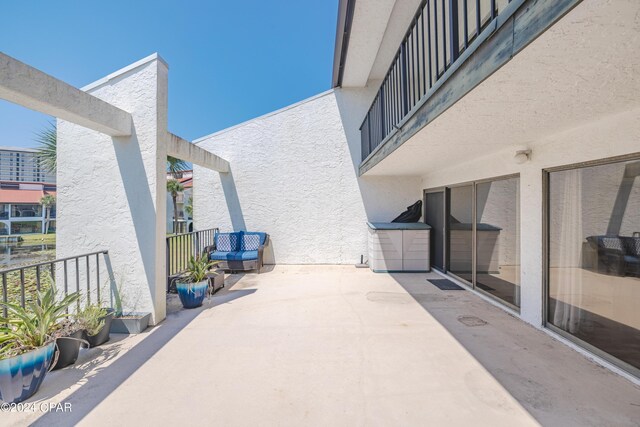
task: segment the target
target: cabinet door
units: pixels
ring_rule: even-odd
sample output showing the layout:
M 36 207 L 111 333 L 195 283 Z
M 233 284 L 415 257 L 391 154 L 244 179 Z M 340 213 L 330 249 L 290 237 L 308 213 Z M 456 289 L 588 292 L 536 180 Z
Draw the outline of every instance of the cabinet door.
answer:
M 429 251 L 430 237 L 429 230 L 403 230 L 403 269 L 410 271 L 415 270 L 422 271 L 429 270 Z
M 402 232 L 394 230 L 369 230 L 369 261 L 372 268 L 377 271 L 385 271 L 389 270 L 398 271 L 402 270 Z
M 393 230 L 370 230 L 369 242 L 370 248 L 370 256 L 380 259 L 394 259 L 401 260 L 403 248 L 402 241 L 402 232 Z

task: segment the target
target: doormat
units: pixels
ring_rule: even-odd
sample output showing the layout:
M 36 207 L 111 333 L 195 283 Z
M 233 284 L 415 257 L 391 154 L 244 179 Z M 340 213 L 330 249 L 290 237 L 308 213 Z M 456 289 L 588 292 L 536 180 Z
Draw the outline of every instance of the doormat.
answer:
M 441 290 L 464 290 L 464 288 L 463 288 L 451 281 L 447 279 L 428 279 L 427 281 L 437 287 Z

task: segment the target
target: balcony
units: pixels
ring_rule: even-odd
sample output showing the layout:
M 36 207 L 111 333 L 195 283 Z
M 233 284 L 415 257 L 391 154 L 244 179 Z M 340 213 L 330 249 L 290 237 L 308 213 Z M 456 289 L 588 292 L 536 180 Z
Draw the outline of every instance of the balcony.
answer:
M 482 0 L 447 0 L 443 1 L 431 0 L 422 2 L 403 41 L 361 126 L 362 148 L 362 157 L 363 161 L 386 139 L 423 99 L 430 95 L 437 88 L 437 84 L 460 57 L 470 46 L 474 47 L 482 41 L 480 37 L 483 31 L 492 32 L 496 27 L 486 28 L 502 12 L 511 1 Z
M 17 205 L 12 205 L 11 210 L 11 218 L 42 218 L 42 206 L 34 204 L 19 204 Z
M 138 63 L 81 91 L 33 71 L 3 74 L 13 77 L 40 75 L 30 87 L 59 87 L 59 98 L 40 100 L 40 110 L 53 112 L 79 125 L 60 125 L 61 140 L 83 142 L 64 145 L 60 159 L 74 168 L 60 168 L 60 230 L 57 250 L 63 255 L 61 268 L 48 267 L 62 289 L 90 294 L 96 284 L 124 296 L 127 311 L 150 313 L 154 318 L 152 328 L 132 337 L 116 334 L 104 346 L 83 350 L 76 364 L 49 375 L 31 401 L 39 411 L 14 411 L 4 418 L 14 425 L 89 425 L 142 420 L 149 424 L 296 425 L 582 425 L 635 424 L 640 417 L 637 384 L 600 366 L 597 362 L 623 375 L 608 359 L 575 351 L 577 343 L 544 329 L 543 311 L 561 306 L 558 315 L 577 329 L 592 330 L 633 355 L 636 341 L 605 333 L 621 325 L 601 322 L 607 316 L 638 325 L 634 278 L 603 278 L 585 271 L 585 292 L 572 285 L 554 295 L 543 281 L 552 275 L 542 251 L 549 241 L 561 241 L 571 254 L 559 260 L 573 279 L 581 257 L 583 222 L 574 220 L 582 209 L 582 193 L 593 196 L 593 172 L 587 178 L 547 176 L 548 158 L 524 166 L 521 182 L 505 174 L 503 192 L 491 191 L 489 178 L 503 172 L 423 178 L 426 160 L 451 165 L 452 161 L 433 155 L 433 143 L 423 143 L 428 155 L 412 156 L 419 167 L 409 178 L 392 176 L 408 170 L 402 158 L 388 176 L 358 179 L 353 167 L 360 162 L 358 126 L 378 84 L 331 92 L 190 144 L 166 131 L 166 64 L 156 56 Z M 535 18 L 548 15 L 532 6 L 559 4 L 555 17 L 573 1 L 467 2 L 424 2 L 376 98 L 386 127 L 375 148 L 368 141 L 364 170 L 417 129 L 434 137 L 433 126 L 424 126 L 471 89 L 544 27 Z M 213 237 L 190 234 L 165 237 L 165 153 L 192 159 L 198 174 L 198 224 L 220 224 L 225 230 L 267 230 L 274 238 L 269 250 L 272 263 L 260 273 L 225 274 L 226 287 L 197 308 L 185 311 L 163 287 Z M 463 242 L 455 247 L 441 246 L 443 258 L 453 254 L 454 273 L 472 274 L 470 287 L 450 275 L 449 290 L 437 286 L 441 273 L 376 273 L 352 266 L 367 249 L 365 222 L 375 217 L 391 219 L 431 183 L 447 185 L 443 206 L 455 205 L 467 217 L 453 220 L 450 208 L 436 209 L 452 227 L 432 227 Z M 438 138 L 452 157 L 487 151 L 478 141 L 493 141 L 509 115 L 485 115 L 497 90 L 492 86 L 488 96 L 474 103 L 483 115 L 464 110 Z M 593 156 L 628 155 L 639 134 L 638 125 L 616 134 L 608 126 L 594 129 L 607 138 L 580 142 L 577 152 L 598 146 Z M 568 184 L 556 187 L 568 201 L 557 216 L 573 226 L 548 234 L 542 207 L 562 206 L 560 198 L 544 197 L 543 179 L 560 179 Z M 521 314 L 493 300 L 515 276 L 523 278 Z M 13 282 L 40 287 L 41 270 L 13 270 Z M 108 248 L 110 261 L 92 271 L 94 253 L 73 254 Z M 626 174 L 620 197 L 610 201 L 618 212 L 625 195 L 637 198 Z M 607 287 L 630 308 L 618 311 L 602 294 Z M 595 208 L 594 197 L 585 197 L 585 210 L 604 218 L 613 210 Z M 508 218 L 489 228 L 484 214 L 508 210 Z M 460 117 L 476 116 L 487 133 L 478 138 L 479 126 L 462 127 Z M 375 79 L 379 81 L 401 37 L 398 33 Z M 585 316 L 593 303 L 582 296 L 595 295 L 603 316 Z M 41 404 L 69 404 L 71 411 L 43 411 Z M 462 129 L 468 145 L 452 144 L 451 132 Z M 551 153 L 565 165 L 573 161 L 561 150 Z M 544 96 L 533 106 L 550 115 Z M 633 215 L 624 225 L 638 229 L 637 209 Z M 320 157 L 308 158 L 317 151 L 317 141 L 326 143 Z M 551 305 L 551 297 L 570 295 L 562 304 Z M 621 299 L 619 282 L 634 290 Z M 6 280 L 0 280 L 3 300 L 9 299 Z M 573 40 L 599 33 L 574 31 Z M 26 68 L 0 54 L 0 62 Z M 105 306 L 117 307 L 116 298 L 105 298 Z M 634 98 L 637 86 L 628 86 L 625 93 Z M 367 131 L 378 127 L 368 114 Z M 575 75 L 551 61 L 562 75 Z M 25 304 L 25 291 L 11 294 Z M 501 299 L 519 300 L 519 290 Z M 498 232 L 508 242 L 496 247 Z M 525 97 L 513 97 L 520 104 L 532 104 Z M 525 17 L 514 27 L 516 10 Z M 468 95 L 448 112 L 473 99 Z M 617 13 L 630 21 L 639 14 Z M 595 22 L 579 18 L 589 30 Z M 485 161 L 490 169 L 503 160 Z M 604 195 L 616 196 L 607 184 Z M 548 74 L 537 72 L 547 86 Z M 585 43 L 591 56 L 595 43 Z
M 269 273 L 227 275 L 226 286 L 200 309 L 175 310 L 181 303 L 168 299 L 168 319 L 145 334 L 128 336 L 113 335 L 109 344 L 83 352 L 74 367 L 50 373 L 34 401 L 37 406 L 44 402 L 70 402 L 72 412 L 26 412 L 4 415 L 11 423 L 45 425 L 100 425 L 111 420 L 144 420 L 147 425 L 162 425 L 207 422 L 223 425 L 289 424 L 294 425 L 592 425 L 633 425 L 638 418 L 637 388 L 625 379 L 607 372 L 553 338 L 529 326 L 468 291 L 442 291 L 425 280 L 425 274 L 381 275 L 348 266 L 277 266 Z M 431 272 L 428 279 L 441 277 Z
M 420 5 L 381 83 L 360 127 L 361 141 L 361 156 L 360 175 L 364 174 L 477 86 L 552 25 L 580 1 L 576 0 L 566 0 L 555 2 L 538 2 L 527 0 L 423 0 Z

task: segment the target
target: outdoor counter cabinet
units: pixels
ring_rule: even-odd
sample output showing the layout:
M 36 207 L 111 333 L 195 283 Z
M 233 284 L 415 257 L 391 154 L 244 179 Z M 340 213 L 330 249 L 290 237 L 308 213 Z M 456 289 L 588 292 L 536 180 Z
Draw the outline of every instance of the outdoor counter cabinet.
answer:
M 431 228 L 428 224 L 420 223 L 374 223 L 368 222 L 368 246 L 369 266 L 375 272 L 430 272 L 430 232 Z

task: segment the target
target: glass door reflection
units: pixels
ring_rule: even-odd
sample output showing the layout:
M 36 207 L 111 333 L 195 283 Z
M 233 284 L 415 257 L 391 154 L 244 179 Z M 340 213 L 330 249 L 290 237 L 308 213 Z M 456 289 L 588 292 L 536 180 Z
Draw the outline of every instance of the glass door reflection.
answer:
M 510 178 L 478 183 L 476 187 L 476 278 L 475 287 L 513 306 L 520 307 L 520 260 L 519 193 L 519 177 Z
M 449 188 L 448 207 L 448 235 L 449 239 L 448 252 L 449 253 L 448 262 L 449 272 L 471 283 L 473 280 L 473 184 L 469 184 Z

